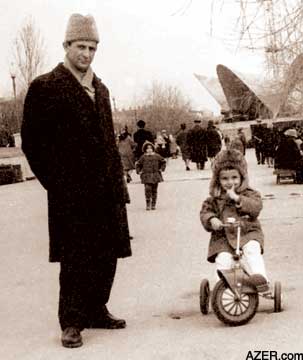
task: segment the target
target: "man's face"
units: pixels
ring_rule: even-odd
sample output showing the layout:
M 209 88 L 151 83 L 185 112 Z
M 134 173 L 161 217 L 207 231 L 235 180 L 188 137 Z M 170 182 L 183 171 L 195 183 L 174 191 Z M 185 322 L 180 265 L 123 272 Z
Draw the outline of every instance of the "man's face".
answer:
M 80 40 L 78 41 L 74 41 L 69 45 L 65 45 L 65 49 L 66 55 L 72 66 L 77 70 L 81 72 L 86 72 L 93 60 L 97 49 L 97 43 L 94 41 L 86 41 Z

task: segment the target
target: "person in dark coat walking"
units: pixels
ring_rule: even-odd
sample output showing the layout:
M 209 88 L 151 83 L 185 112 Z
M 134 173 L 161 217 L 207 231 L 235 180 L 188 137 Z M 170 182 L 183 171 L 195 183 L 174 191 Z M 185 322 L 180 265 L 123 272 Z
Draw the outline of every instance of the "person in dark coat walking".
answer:
M 31 83 L 26 96 L 21 134 L 22 138 L 22 148 L 36 177 L 47 191 L 48 203 L 50 249 L 49 258 L 50 262 L 60 262 L 59 322 L 62 330 L 62 345 L 66 347 L 78 347 L 82 345 L 81 331 L 85 328 L 104 328 L 111 329 L 124 328 L 126 324 L 125 320 L 116 318 L 110 314 L 106 306 L 109 299 L 117 264 L 117 259 L 130 256 L 131 251 L 125 203 L 127 195 L 120 156 L 116 145 L 108 89 L 93 72 L 90 66 L 94 57 L 99 39 L 95 22 L 92 16 L 73 14 L 69 20 L 63 45 L 65 50 L 65 60 L 48 73 L 40 76 Z
M 156 206 L 158 190 L 158 184 L 163 181 L 162 172 L 166 167 L 166 161 L 162 156 L 155 152 L 155 146 L 150 142 L 146 141 L 143 145 L 142 151 L 144 153 L 136 163 L 136 172 L 140 175 L 141 181 L 144 185 L 145 189 L 146 210 L 155 210 Z
M 187 140 L 187 134 L 186 125 L 187 124 L 183 123 L 180 125 L 180 129 L 178 132 L 176 136 L 176 142 L 179 147 L 180 147 L 182 158 L 185 164 L 186 170 L 189 171 L 190 169 L 189 165 L 190 161 L 190 154 L 188 145 Z
M 123 168 L 127 183 L 128 183 L 132 180 L 131 176 L 131 172 L 134 168 L 135 170 L 135 165 L 134 152 L 135 144 L 133 140 L 129 134 L 125 129 L 123 129 L 120 134 L 118 138 L 118 148 L 121 158 Z
M 144 120 L 139 120 L 137 123 L 138 130 L 134 133 L 133 138 L 134 142 L 136 143 L 136 147 L 134 152 L 135 154 L 135 160 L 138 160 L 141 156 L 143 154 L 142 149 L 143 144 L 147 141 L 154 143 L 154 137 L 151 131 L 145 129 L 146 124 Z
M 192 162 L 195 162 L 198 170 L 203 170 L 205 165 L 205 163 L 207 160 L 207 149 L 206 130 L 203 129 L 200 124 L 202 120 L 198 119 L 195 119 L 194 122 L 195 124 L 193 128 L 188 131 L 187 137 L 187 141 L 190 153 L 190 158 Z
M 246 153 L 247 143 L 246 137 L 242 127 L 240 127 L 237 131 L 237 135 L 239 138 L 243 145 L 243 155 L 245 156 Z
M 222 145 L 221 137 L 215 126 L 213 121 L 209 119 L 208 126 L 206 132 L 207 152 L 208 157 L 212 163 L 215 157 L 221 149 Z
M 275 131 L 273 128 L 273 124 L 271 122 L 265 130 L 264 135 L 264 151 L 265 161 L 269 168 L 274 166 L 275 149 L 276 151 L 277 142 L 276 138 Z
M 257 119 L 257 124 L 254 126 L 252 136 L 254 142 L 255 152 L 258 165 L 259 164 L 264 164 L 265 162 L 264 149 L 264 142 L 265 128 L 262 123 L 261 119 Z

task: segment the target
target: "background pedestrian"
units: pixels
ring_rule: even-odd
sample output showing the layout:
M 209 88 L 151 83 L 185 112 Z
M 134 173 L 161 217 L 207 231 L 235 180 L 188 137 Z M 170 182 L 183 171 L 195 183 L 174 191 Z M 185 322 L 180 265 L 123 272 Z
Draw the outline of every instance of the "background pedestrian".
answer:
M 158 184 L 163 181 L 162 173 L 165 169 L 166 165 L 166 161 L 162 156 L 155 152 L 155 145 L 149 142 L 145 142 L 142 149 L 144 153 L 136 163 L 136 170 L 138 174 L 140 174 L 141 181 L 144 185 L 145 189 L 146 210 L 155 210 L 156 206 L 158 190 Z

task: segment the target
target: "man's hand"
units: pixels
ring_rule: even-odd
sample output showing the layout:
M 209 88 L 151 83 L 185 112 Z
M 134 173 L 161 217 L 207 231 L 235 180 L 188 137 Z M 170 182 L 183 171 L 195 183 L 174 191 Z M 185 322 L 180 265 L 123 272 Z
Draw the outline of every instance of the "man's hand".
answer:
M 211 217 L 210 223 L 214 231 L 218 231 L 218 230 L 222 229 L 223 225 L 223 224 L 219 218 L 213 217 L 212 219 Z

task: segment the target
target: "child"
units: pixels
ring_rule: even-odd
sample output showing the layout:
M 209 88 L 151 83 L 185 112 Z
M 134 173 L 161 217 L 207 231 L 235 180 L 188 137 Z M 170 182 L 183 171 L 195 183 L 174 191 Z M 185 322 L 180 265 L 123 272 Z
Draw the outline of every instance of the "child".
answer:
M 241 247 L 250 275 L 250 280 L 260 292 L 268 290 L 268 283 L 262 254 L 264 249 L 264 238 L 258 216 L 262 208 L 262 202 L 260 194 L 256 191 L 249 187 L 246 161 L 242 154 L 238 151 L 233 149 L 229 149 L 220 152 L 215 159 L 213 166 L 213 173 L 210 185 L 210 196 L 203 203 L 200 215 L 201 222 L 206 231 L 212 232 L 208 252 L 208 261 L 212 263 L 216 262 L 216 270 L 222 270 L 231 269 L 233 262 L 233 256 L 236 246 L 236 232 L 231 228 L 222 227 L 222 224 L 226 222 L 227 218 L 233 217 L 237 219 L 241 219 Z
M 166 166 L 166 162 L 164 158 L 155 152 L 155 146 L 150 142 L 146 141 L 142 147 L 143 154 L 137 162 L 136 165 L 136 172 L 141 176 L 141 181 L 145 186 L 146 210 L 155 210 L 156 208 L 157 193 L 158 183 L 163 181 L 161 171 L 164 171 Z

